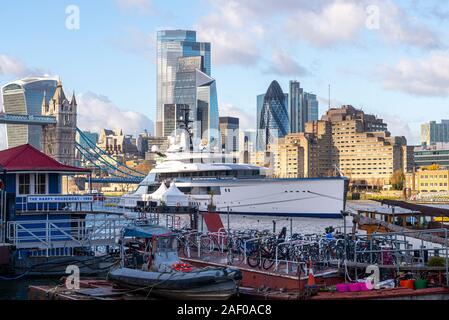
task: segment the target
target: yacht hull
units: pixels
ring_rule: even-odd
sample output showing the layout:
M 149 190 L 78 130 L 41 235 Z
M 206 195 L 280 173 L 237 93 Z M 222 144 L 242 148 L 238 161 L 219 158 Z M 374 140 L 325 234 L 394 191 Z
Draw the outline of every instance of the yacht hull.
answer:
M 214 194 L 213 201 L 218 213 L 227 214 L 229 208 L 229 214 L 286 217 L 337 218 L 341 218 L 341 212 L 345 210 L 346 201 L 347 179 L 337 178 L 325 178 L 323 179 L 260 179 L 223 182 L 196 182 L 196 187 L 208 185 L 213 188 L 219 187 L 219 194 Z M 199 195 L 191 194 L 192 203 L 199 206 L 201 211 L 206 211 L 210 201 L 211 195 Z M 182 189 L 190 183 L 177 182 L 177 186 Z
M 348 179 L 344 178 L 308 178 L 304 179 L 182 179 L 175 180 L 176 186 L 187 193 L 190 199 L 190 205 L 198 207 L 200 211 L 207 211 L 212 201 L 218 212 L 224 214 L 243 215 L 289 217 L 334 218 L 341 218 L 341 212 L 345 210 Z M 132 206 L 136 198 L 147 199 L 148 195 L 128 196 L 127 203 Z

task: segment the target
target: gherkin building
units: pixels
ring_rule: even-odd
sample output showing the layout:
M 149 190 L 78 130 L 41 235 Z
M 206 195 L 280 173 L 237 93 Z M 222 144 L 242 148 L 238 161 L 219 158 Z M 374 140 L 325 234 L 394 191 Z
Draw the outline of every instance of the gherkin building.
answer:
M 257 149 L 260 151 L 266 150 L 267 145 L 276 142 L 278 138 L 282 138 L 290 132 L 289 125 L 289 118 L 287 108 L 288 96 L 284 94 L 278 82 L 274 80 L 270 85 L 265 95 L 259 96 L 258 117 L 258 121 L 257 125 L 258 129 L 257 140 Z

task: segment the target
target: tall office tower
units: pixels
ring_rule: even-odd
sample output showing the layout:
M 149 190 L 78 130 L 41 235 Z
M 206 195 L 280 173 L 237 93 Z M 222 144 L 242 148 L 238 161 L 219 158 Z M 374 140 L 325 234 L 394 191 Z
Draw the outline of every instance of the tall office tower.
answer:
M 275 143 L 277 139 L 283 137 L 290 132 L 289 114 L 287 109 L 288 103 L 288 94 L 284 94 L 278 82 L 274 80 L 270 85 L 265 95 L 261 95 L 257 97 L 257 150 L 262 151 L 266 150 L 267 145 Z
M 449 120 L 441 120 L 441 123 L 436 123 L 436 121 L 432 121 L 428 123 L 421 124 L 421 144 L 429 146 L 434 145 L 438 143 L 449 143 Z
M 157 32 L 157 101 L 156 136 L 161 137 L 164 132 L 163 124 L 164 126 L 163 109 L 165 104 L 171 104 L 175 103 L 174 98 L 174 89 L 176 78 L 178 59 L 182 57 L 200 56 L 203 57 L 204 73 L 211 76 L 211 47 L 210 43 L 196 42 L 196 32 L 184 30 L 163 30 Z
M 24 78 L 26 79 L 18 80 L 7 84 L 1 89 L 4 108 L 5 113 L 27 115 L 41 115 L 41 108 L 44 97 L 47 103 L 53 97 L 58 83 L 57 79 L 47 78 Z M 8 148 L 11 148 L 28 143 L 41 150 L 41 146 L 42 126 L 15 125 L 7 124 L 7 142 Z
M 298 81 L 290 81 L 289 88 L 289 108 L 290 128 L 292 133 L 300 132 L 304 132 L 305 127 L 305 123 L 318 120 L 318 108 L 319 106 L 316 95 L 305 92 Z
M 56 90 L 49 102 L 44 98 L 42 99 L 41 104 L 42 115 L 49 116 L 54 116 L 56 119 L 56 124 L 48 125 L 43 128 L 42 141 L 42 151 L 61 163 L 72 166 L 77 165 L 76 160 L 76 144 L 77 112 L 77 104 L 74 93 L 70 101 L 67 99 L 63 89 L 61 81 L 58 81 Z
M 164 124 L 163 128 L 164 128 L 163 136 L 166 137 L 174 134 L 176 130 L 180 128 L 180 122 L 184 115 L 185 110 L 187 110 L 190 106 L 183 104 L 164 104 Z
M 304 120 L 306 116 L 305 112 L 305 108 L 303 108 L 303 94 L 304 92 L 300 85 L 299 81 L 290 81 L 289 88 L 289 110 L 290 124 L 291 132 L 294 133 L 298 132 L 302 132 L 304 127 Z
M 319 105 L 317 98 L 318 97 L 314 94 L 309 93 L 305 92 L 304 95 L 304 105 L 306 106 L 307 110 L 307 117 L 305 122 L 316 121 L 318 121 Z
M 201 56 L 178 58 L 178 67 L 176 75 L 176 82 L 174 88 L 174 102 L 178 105 L 187 105 L 189 109 L 189 118 L 192 123 L 192 137 L 194 148 L 201 146 L 219 150 L 222 146 L 219 146 L 219 128 L 218 103 L 216 85 L 216 81 L 205 72 L 204 58 Z
M 239 118 L 229 117 L 219 117 L 219 123 L 220 127 L 222 150 L 227 153 L 236 153 L 239 149 Z

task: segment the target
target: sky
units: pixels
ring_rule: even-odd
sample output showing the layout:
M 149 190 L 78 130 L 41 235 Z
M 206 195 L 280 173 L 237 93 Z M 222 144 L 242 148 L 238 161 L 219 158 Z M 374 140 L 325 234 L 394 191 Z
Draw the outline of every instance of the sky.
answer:
M 419 143 L 420 123 L 449 118 L 449 0 L 192 0 L 188 1 L 174 0 L 58 0 L 15 0 L 2 3 L 0 14 L 0 86 L 10 81 L 32 75 L 50 75 L 60 77 L 68 94 L 75 92 L 79 107 L 79 128 L 86 130 L 98 130 L 103 127 L 112 128 L 123 128 L 126 133 L 135 134 L 145 129 L 152 130 L 156 107 L 156 31 L 164 29 L 188 29 L 197 31 L 197 40 L 212 42 L 212 75 L 217 81 L 220 116 L 239 116 L 242 129 L 256 128 L 256 96 L 265 92 L 272 81 L 276 79 L 287 93 L 289 80 L 298 80 L 306 91 L 317 94 L 320 100 L 320 115 L 328 109 L 328 86 L 331 85 L 331 107 L 350 104 L 384 119 L 393 135 L 405 135 L 411 145 Z M 4 146 L 5 132 L 0 128 L 0 148 Z

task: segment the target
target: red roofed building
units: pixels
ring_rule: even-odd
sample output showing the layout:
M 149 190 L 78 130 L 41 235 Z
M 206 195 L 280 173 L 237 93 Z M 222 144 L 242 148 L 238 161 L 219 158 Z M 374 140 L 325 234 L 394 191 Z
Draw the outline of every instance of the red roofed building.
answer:
M 85 175 L 90 175 L 91 171 L 88 169 L 64 165 L 30 145 L 27 144 L 5 150 L 0 152 L 0 179 L 2 182 L 3 188 L 9 194 L 15 196 L 17 204 L 22 204 L 27 198 L 27 196 L 39 195 L 62 194 L 62 176 Z
M 27 172 L 31 171 L 35 172 L 39 171 L 52 172 L 77 173 L 90 173 L 91 171 L 87 169 L 64 165 L 38 150 L 29 144 L 28 144 L 1 151 L 0 152 L 0 170 L 10 172 Z

